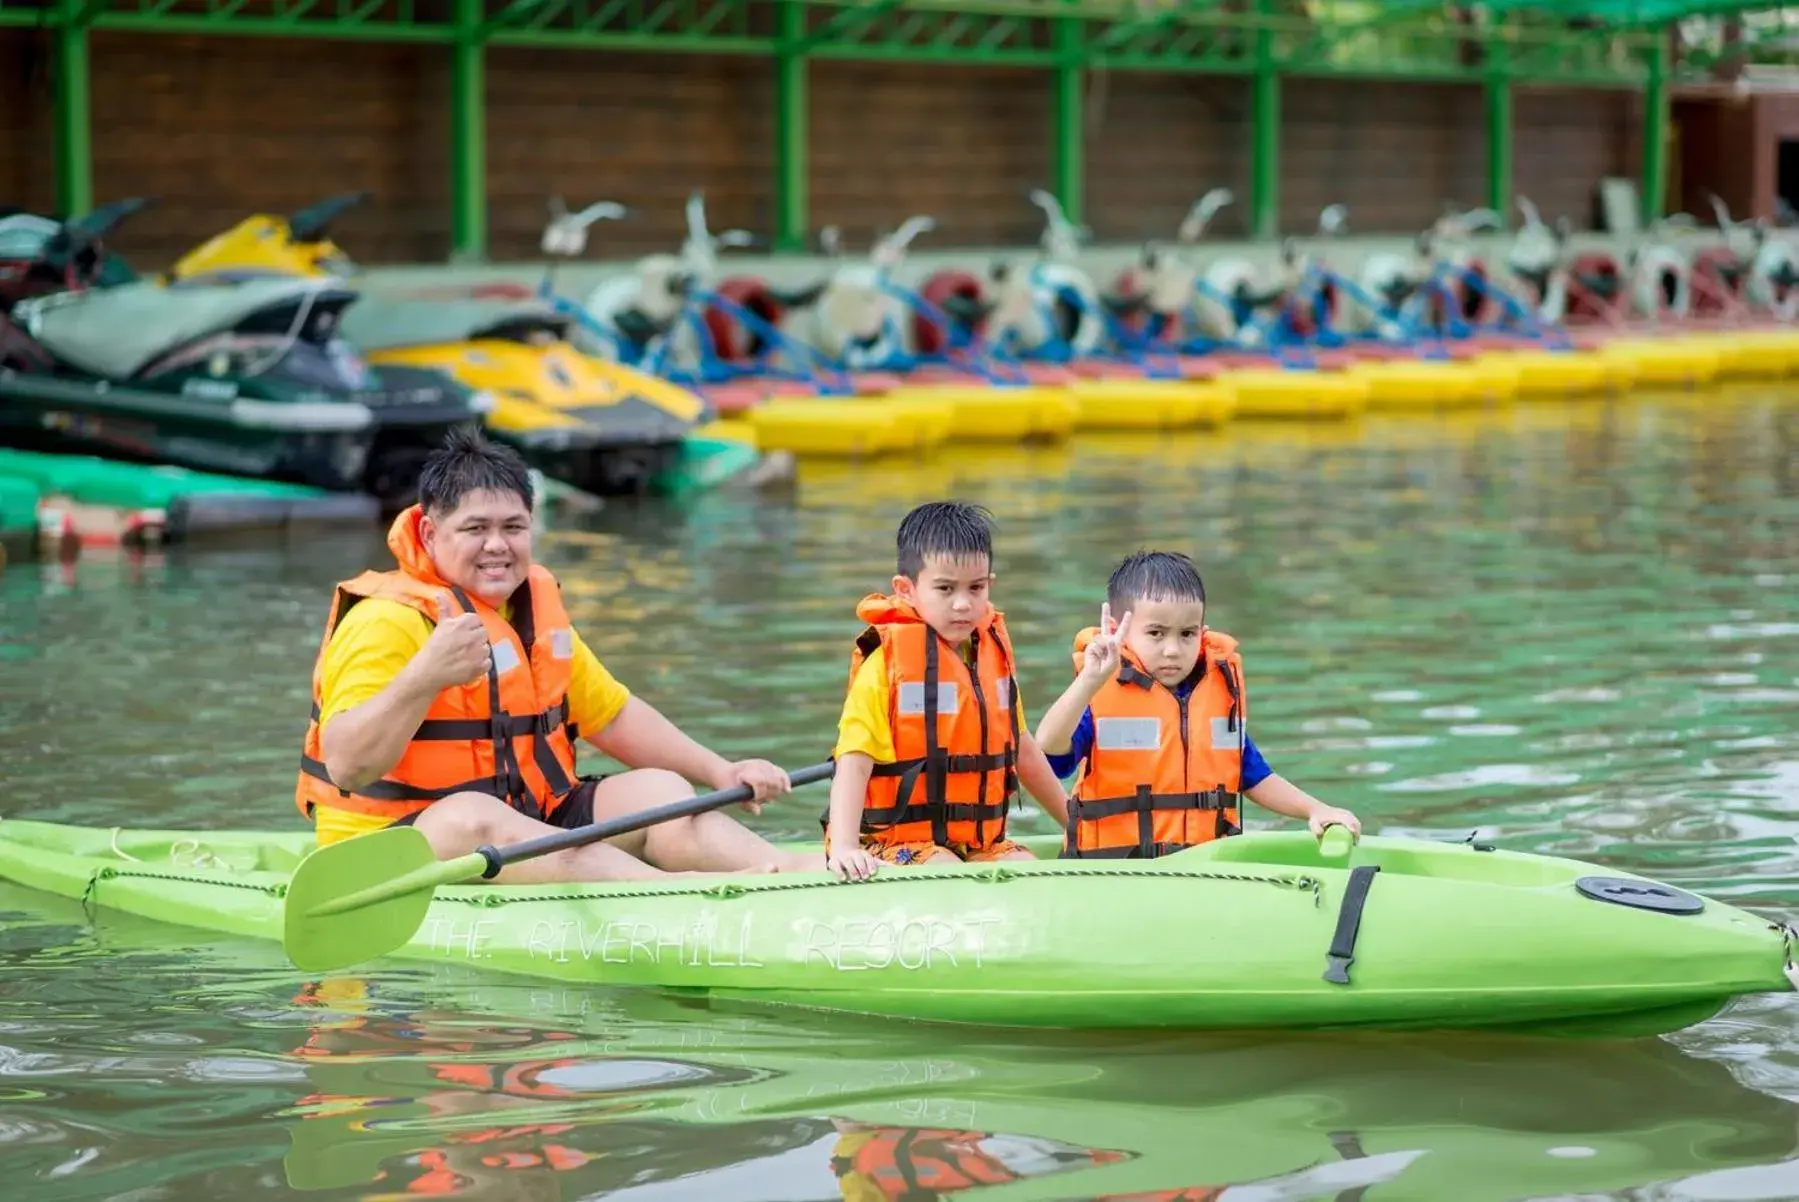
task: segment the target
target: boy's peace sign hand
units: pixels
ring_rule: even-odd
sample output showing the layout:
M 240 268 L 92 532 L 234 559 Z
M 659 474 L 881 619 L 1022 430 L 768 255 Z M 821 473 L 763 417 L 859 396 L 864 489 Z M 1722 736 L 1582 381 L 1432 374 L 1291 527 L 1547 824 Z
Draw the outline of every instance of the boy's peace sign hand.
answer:
M 1100 684 L 1113 678 L 1120 664 L 1122 643 L 1128 635 L 1133 612 L 1127 610 L 1119 621 L 1114 623 L 1108 602 L 1102 604 L 1099 631 L 1086 645 L 1081 675 L 1089 684 Z

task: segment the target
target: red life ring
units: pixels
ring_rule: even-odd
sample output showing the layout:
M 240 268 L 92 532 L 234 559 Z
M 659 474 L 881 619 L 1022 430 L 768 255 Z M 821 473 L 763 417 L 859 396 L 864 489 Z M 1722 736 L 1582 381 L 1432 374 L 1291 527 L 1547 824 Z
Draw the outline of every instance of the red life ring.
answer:
M 1566 318 L 1570 324 L 1602 322 L 1615 323 L 1624 321 L 1629 297 L 1629 283 L 1616 256 L 1604 251 L 1589 251 L 1576 256 L 1570 267 L 1569 293 Z M 1609 297 L 1594 291 L 1585 283 L 1589 278 L 1610 281 L 1611 293 Z
M 752 358 L 758 349 L 754 335 L 735 317 L 717 305 L 710 305 L 703 316 L 718 357 L 728 363 L 742 363 Z M 784 312 L 766 281 L 758 277 L 741 276 L 724 279 L 716 288 L 718 295 L 754 313 L 770 325 L 778 325 Z
M 977 302 L 985 299 L 985 291 L 979 278 L 970 272 L 952 269 L 937 271 L 926 279 L 920 289 L 920 296 L 932 306 L 941 309 L 945 301 L 958 297 Z M 915 311 L 912 316 L 914 348 L 919 355 L 942 354 L 947 347 L 946 333 L 937 322 L 921 311 Z M 981 331 L 982 322 L 976 325 L 976 334 Z

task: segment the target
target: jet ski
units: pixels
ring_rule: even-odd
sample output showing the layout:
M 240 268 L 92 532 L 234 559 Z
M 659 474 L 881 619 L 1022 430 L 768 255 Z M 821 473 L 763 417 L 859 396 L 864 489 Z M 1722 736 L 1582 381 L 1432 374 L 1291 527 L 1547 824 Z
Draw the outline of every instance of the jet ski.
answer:
M 379 368 L 439 372 L 495 400 L 484 420 L 490 435 L 514 445 L 544 474 L 600 496 L 650 492 L 682 462 L 688 433 L 713 416 L 703 400 L 675 384 L 579 349 L 574 320 L 551 301 L 514 288 L 478 289 L 450 287 L 406 294 L 366 295 L 344 314 L 344 335 Z M 331 224 L 370 194 L 358 192 L 336 195 L 288 216 L 256 213 L 181 258 L 171 274 L 177 280 L 345 279 L 358 268 L 330 237 Z
M 493 402 L 431 371 L 373 369 L 340 333 L 343 314 L 360 294 L 338 281 L 292 277 L 167 281 L 136 278 L 114 266 L 103 242 L 119 222 L 150 204 L 133 197 L 66 221 L 14 210 L 0 222 L 0 445 L 180 466 L 373 494 L 390 508 L 412 501 L 423 459 L 454 426 L 478 418 Z

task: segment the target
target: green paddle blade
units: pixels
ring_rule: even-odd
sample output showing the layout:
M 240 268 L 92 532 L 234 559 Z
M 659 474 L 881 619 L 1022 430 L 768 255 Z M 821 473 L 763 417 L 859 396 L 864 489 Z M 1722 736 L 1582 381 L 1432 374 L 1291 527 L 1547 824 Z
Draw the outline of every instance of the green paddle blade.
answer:
M 294 965 L 309 972 L 333 970 L 377 958 L 405 944 L 423 923 L 439 874 L 420 871 L 439 865 L 425 836 L 413 827 L 395 827 L 368 833 L 315 849 L 305 857 L 290 880 L 284 906 L 284 946 Z M 320 909 L 363 891 L 390 884 L 407 886 L 382 899 L 321 914 Z M 421 878 L 415 882 L 404 879 L 416 873 Z

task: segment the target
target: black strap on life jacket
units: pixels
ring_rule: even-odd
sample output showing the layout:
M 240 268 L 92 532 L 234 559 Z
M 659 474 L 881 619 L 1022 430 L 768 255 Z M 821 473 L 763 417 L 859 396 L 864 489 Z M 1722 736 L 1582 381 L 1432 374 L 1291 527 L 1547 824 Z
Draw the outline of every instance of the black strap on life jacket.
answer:
M 935 844 L 948 845 L 950 822 L 967 821 L 976 823 L 978 840 L 984 841 L 984 823 L 997 818 L 1003 829 L 1011 788 L 1016 780 L 1017 728 L 1015 684 L 1011 703 L 1014 738 L 1003 752 L 972 755 L 949 755 L 938 740 L 940 668 L 940 641 L 933 632 L 927 632 L 923 688 L 925 755 L 874 766 L 871 778 L 900 778 L 894 801 L 888 806 L 864 807 L 861 831 L 869 835 L 906 822 L 930 822 Z M 981 774 L 981 798 L 986 796 L 986 773 L 1003 770 L 1008 788 L 998 803 L 947 801 L 948 775 Z M 985 702 L 978 695 L 983 747 L 987 740 Z M 919 776 L 925 780 L 923 796 L 916 799 Z M 970 674 L 978 678 L 978 667 L 970 667 Z
M 497 657 L 491 655 L 487 675 L 490 717 L 486 724 L 486 733 L 492 744 L 495 764 L 493 795 L 504 799 L 509 806 L 530 817 L 542 819 L 544 812 L 541 802 L 532 795 L 518 762 L 515 745 L 509 731 L 512 719 L 502 705 Z M 460 586 L 451 586 L 452 594 L 467 613 L 475 613 L 474 605 Z
M 559 716 L 549 710 L 534 717 L 532 729 L 528 733 L 533 736 L 533 757 L 552 797 L 564 797 L 574 786 L 550 748 L 546 737 L 559 725 L 568 726 L 565 695 Z M 511 608 L 513 626 L 520 638 L 527 663 L 533 658 L 537 635 L 531 582 L 527 579 L 513 596 Z M 571 753 L 574 748 L 574 737 L 570 735 Z
M 477 778 L 438 788 L 425 788 L 383 778 L 355 791 L 356 795 L 379 801 L 408 802 L 433 802 L 460 792 L 491 792 L 494 777 Z M 326 767 L 321 761 L 302 755 L 300 767 L 301 772 L 337 790 L 340 796 L 349 797 L 352 792 L 339 786 L 331 777 Z
M 1212 790 L 1174 793 L 1154 793 L 1147 784 L 1139 785 L 1132 795 L 1085 800 L 1070 798 L 1069 819 L 1062 858 L 1154 858 L 1185 849 L 1186 844 L 1158 842 L 1154 839 L 1154 817 L 1157 812 L 1211 811 L 1215 814 L 1214 837 L 1219 839 L 1242 834 L 1241 824 L 1232 821 L 1229 811 L 1236 809 L 1241 817 L 1241 797 L 1221 784 Z M 1138 815 L 1138 843 L 1112 848 L 1081 850 L 1077 837 L 1081 821 L 1093 822 L 1126 813 Z M 1231 701 L 1226 728 L 1241 735 L 1242 687 L 1229 663 L 1221 659 L 1217 665 Z M 1127 660 L 1119 668 L 1118 681 L 1150 690 L 1159 683 Z M 1195 691 L 1209 668 L 1209 659 L 1202 657 L 1183 686 Z M 1088 751 L 1089 768 L 1096 749 Z M 1186 699 L 1181 700 L 1184 723 Z
M 495 771 L 491 777 L 477 778 L 440 788 L 426 788 L 384 778 L 355 792 L 374 801 L 433 802 L 459 792 L 480 792 L 501 798 L 517 811 L 541 820 L 545 811 L 524 780 L 515 741 L 526 736 L 532 738 L 534 762 L 544 777 L 550 797 L 564 797 L 575 785 L 550 746 L 549 739 L 560 727 L 573 748 L 579 736 L 579 726 L 571 720 L 567 696 L 543 712 L 521 715 L 509 714 L 501 703 L 498 664 L 491 662 L 487 676 L 490 719 L 424 719 L 412 736 L 413 741 L 474 742 L 487 739 L 493 747 Z M 514 625 L 529 658 L 536 637 L 528 581 L 514 596 Z M 302 755 L 301 772 L 336 789 L 342 797 L 353 793 L 337 785 L 322 762 Z M 451 585 L 450 592 L 466 614 L 476 610 L 465 590 Z M 315 724 L 323 717 L 316 700 L 309 715 Z
M 1214 838 L 1224 838 L 1242 833 L 1241 826 L 1230 819 L 1229 811 L 1240 807 L 1240 796 L 1220 786 L 1213 790 L 1179 793 L 1156 793 L 1145 783 L 1132 795 L 1084 800 L 1071 797 L 1063 858 L 1154 858 L 1184 849 L 1185 844 L 1158 842 L 1154 839 L 1154 818 L 1156 813 L 1211 811 L 1215 814 Z M 1138 817 L 1138 843 L 1103 849 L 1080 849 L 1078 835 L 1080 824 L 1134 812 Z

